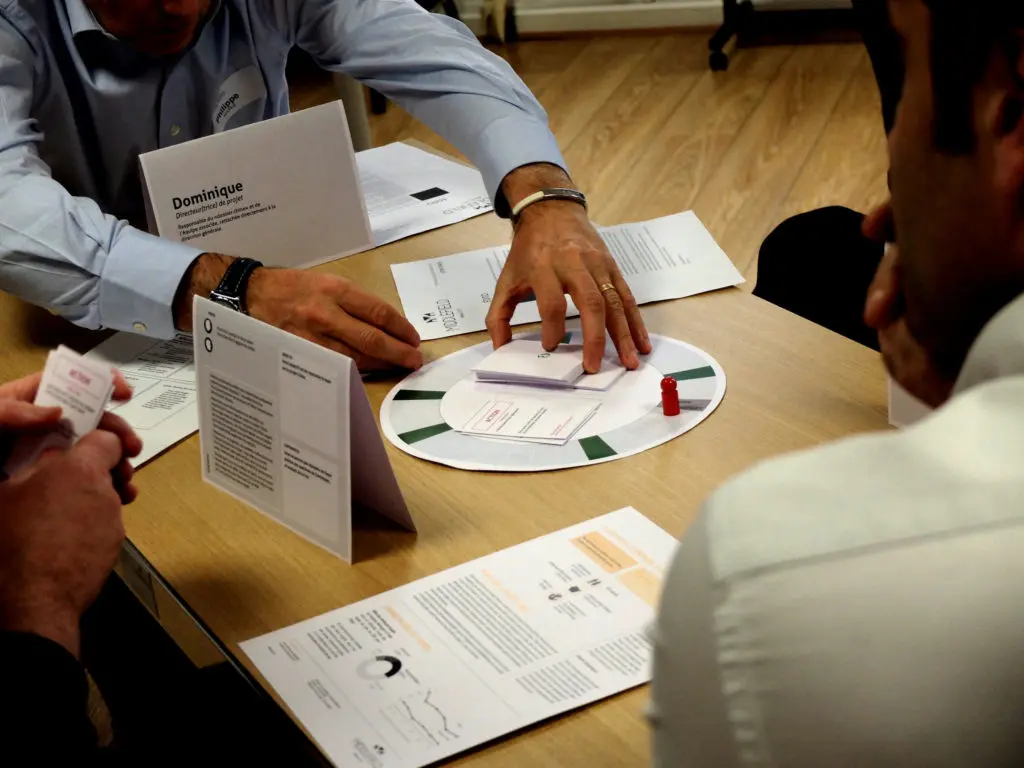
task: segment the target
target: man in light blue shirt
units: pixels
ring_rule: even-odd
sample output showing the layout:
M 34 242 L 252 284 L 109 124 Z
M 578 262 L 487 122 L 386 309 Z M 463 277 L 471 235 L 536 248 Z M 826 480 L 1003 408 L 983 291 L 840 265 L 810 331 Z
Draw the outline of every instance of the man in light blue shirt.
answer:
M 288 112 L 285 64 L 291 47 L 303 48 L 325 69 L 345 72 L 389 96 L 458 147 L 479 167 L 500 214 L 540 190 L 573 186 L 540 105 L 505 62 L 484 50 L 461 23 L 423 11 L 413 0 L 0 0 L 0 287 L 88 327 L 104 327 L 164 337 L 191 326 L 191 298 L 217 288 L 236 255 L 212 254 L 145 234 L 138 154 Z M 617 267 L 578 202 L 547 198 L 525 209 L 517 220 L 512 252 L 499 281 L 487 324 L 496 345 L 510 339 L 509 321 L 516 304 L 534 293 L 544 319 L 544 343 L 552 349 L 564 333 L 566 292 L 582 311 L 587 370 L 599 368 L 607 329 L 628 368 L 651 348 L 641 316 Z M 341 278 L 305 271 L 260 268 L 250 274 L 247 296 L 249 314 L 355 358 L 363 368 L 422 364 L 415 330 L 395 309 Z

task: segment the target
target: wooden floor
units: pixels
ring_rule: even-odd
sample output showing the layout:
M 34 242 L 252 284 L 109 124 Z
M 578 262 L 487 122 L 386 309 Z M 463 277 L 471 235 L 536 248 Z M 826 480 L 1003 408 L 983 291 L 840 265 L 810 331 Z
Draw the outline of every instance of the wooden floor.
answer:
M 543 104 L 575 180 L 590 197 L 594 221 L 605 224 L 642 220 L 693 208 L 753 287 L 759 243 L 779 222 L 796 213 L 827 205 L 844 205 L 863 211 L 885 200 L 888 164 L 878 95 L 867 54 L 858 44 L 823 44 L 754 48 L 737 51 L 728 72 L 708 71 L 705 32 L 527 41 L 494 49 L 509 61 Z M 412 137 L 454 153 L 454 149 L 393 104 L 384 116 L 370 118 L 375 145 Z M 335 98 L 328 78 L 304 77 L 293 85 L 293 107 L 300 108 Z

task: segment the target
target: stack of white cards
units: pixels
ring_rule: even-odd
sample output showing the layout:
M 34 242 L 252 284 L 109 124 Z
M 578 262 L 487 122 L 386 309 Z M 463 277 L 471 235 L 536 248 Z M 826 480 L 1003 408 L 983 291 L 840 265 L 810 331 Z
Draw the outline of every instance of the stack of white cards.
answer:
M 9 476 L 35 463 L 46 449 L 67 449 L 85 435 L 96 429 L 112 393 L 114 384 L 114 373 L 109 367 L 95 361 L 86 359 L 63 345 L 49 353 L 34 404 L 44 407 L 59 406 L 62 410 L 62 420 L 57 428 L 37 434 L 27 434 L 20 439 L 4 467 L 4 473 Z
M 538 340 L 514 340 L 495 351 L 473 369 L 478 381 L 495 383 L 601 391 L 607 391 L 625 372 L 625 368 L 615 361 L 608 359 L 603 360 L 601 369 L 595 374 L 585 374 L 582 359 L 582 345 L 561 345 L 551 352 L 545 350 Z
M 459 431 L 459 433 L 505 440 L 553 445 L 565 445 L 594 415 L 600 407 L 600 401 L 583 397 L 567 397 L 551 398 L 520 396 L 516 394 L 499 394 L 480 407 Z

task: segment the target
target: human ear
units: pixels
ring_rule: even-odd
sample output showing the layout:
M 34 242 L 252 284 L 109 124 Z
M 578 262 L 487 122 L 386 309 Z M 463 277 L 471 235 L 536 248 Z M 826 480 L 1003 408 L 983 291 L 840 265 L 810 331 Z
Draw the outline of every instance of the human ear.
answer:
M 998 185 L 1011 193 L 1020 195 L 1024 188 L 1024 34 L 1017 33 L 1004 44 L 996 65 L 994 80 L 996 87 L 990 127 L 995 140 L 995 164 Z

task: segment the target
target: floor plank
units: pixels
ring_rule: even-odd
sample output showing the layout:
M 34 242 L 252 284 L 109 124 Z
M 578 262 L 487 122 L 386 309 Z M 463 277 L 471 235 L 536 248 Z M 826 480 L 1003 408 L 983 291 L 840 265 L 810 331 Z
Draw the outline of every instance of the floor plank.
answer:
M 592 116 L 580 132 L 570 141 L 559 136 L 565 158 L 573 174 L 574 181 L 589 192 L 596 221 L 606 221 L 605 203 L 625 181 L 635 176 L 637 159 L 646 153 L 670 117 L 706 71 L 706 56 L 684 36 L 668 36 L 653 42 L 644 58 Z M 552 102 L 552 112 L 559 108 Z
M 869 59 L 865 54 L 859 63 L 847 88 L 780 210 L 780 220 L 804 211 L 831 205 L 843 205 L 857 210 L 866 211 L 884 202 L 888 196 L 886 177 L 888 168 L 887 143 L 881 116 L 881 101 Z
M 598 221 L 609 224 L 648 219 L 690 209 L 698 195 L 716 175 L 727 153 L 776 78 L 780 69 L 792 54 L 790 48 L 772 48 L 746 52 L 735 57 L 728 73 L 711 73 L 705 69 L 695 87 L 679 104 L 640 156 L 625 159 L 631 166 L 618 182 L 606 207 L 599 211 Z
M 586 47 L 561 74 L 538 97 L 548 113 L 550 126 L 563 148 L 571 146 L 575 139 L 583 133 L 598 112 L 610 101 L 617 101 L 625 91 L 624 83 L 651 52 L 652 40 L 645 38 L 620 38 L 596 37 Z M 574 173 L 585 169 L 573 169 Z
M 776 223 L 779 210 L 832 114 L 860 58 L 866 55 L 858 45 L 799 46 L 780 70 L 767 93 L 737 137 L 722 164 L 694 200 L 692 207 L 742 273 L 750 277 L 756 268 L 756 254 L 763 239 Z

